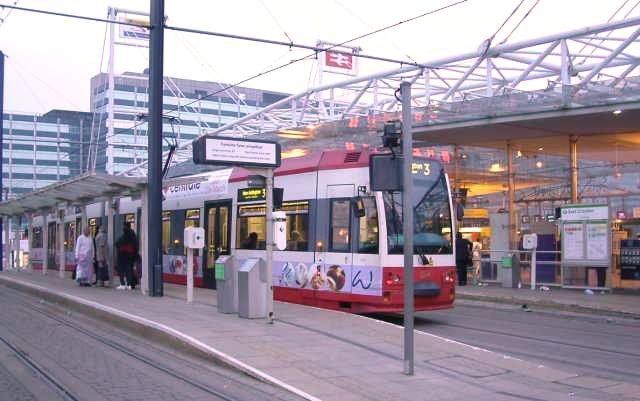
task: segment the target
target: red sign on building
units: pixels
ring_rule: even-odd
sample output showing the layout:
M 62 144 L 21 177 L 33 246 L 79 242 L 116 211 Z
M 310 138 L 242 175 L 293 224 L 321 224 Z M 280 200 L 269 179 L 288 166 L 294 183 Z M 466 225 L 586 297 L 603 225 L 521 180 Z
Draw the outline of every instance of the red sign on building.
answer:
M 327 66 L 349 70 L 353 69 L 353 56 L 352 54 L 334 51 L 325 51 L 325 63 Z

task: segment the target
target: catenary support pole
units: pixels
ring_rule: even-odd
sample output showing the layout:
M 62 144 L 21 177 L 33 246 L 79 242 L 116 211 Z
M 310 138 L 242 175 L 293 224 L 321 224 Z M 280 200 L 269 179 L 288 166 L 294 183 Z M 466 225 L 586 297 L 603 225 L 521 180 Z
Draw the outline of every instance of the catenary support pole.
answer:
M 65 209 L 58 210 L 58 222 L 57 231 L 58 241 L 54 243 L 58 244 L 58 251 L 59 275 L 61 278 L 65 278 L 66 260 L 66 255 L 64 243 L 64 239 L 65 235 L 64 231 L 64 227 Z M 74 250 L 75 254 L 75 243 L 69 244 L 69 248 Z M 81 233 L 76 226 L 76 240 Z
M 33 234 L 33 225 L 34 213 L 28 213 L 27 216 L 27 247 L 28 257 L 27 270 L 32 272 L 33 268 L 33 264 L 32 260 L 33 252 L 32 244 Z
M 273 242 L 274 238 L 273 227 L 273 168 L 268 168 L 266 172 L 265 198 L 266 204 L 266 277 L 267 293 L 266 298 L 267 323 L 273 323 L 274 319 L 273 304 L 273 287 L 272 283 L 273 259 Z
M 149 111 L 148 148 L 148 212 L 146 237 L 148 241 L 148 270 L 147 274 L 150 279 L 150 296 L 163 296 L 162 269 L 162 254 L 161 250 L 162 232 L 161 228 L 162 214 L 162 147 L 163 129 L 162 122 L 163 100 L 163 68 L 164 24 L 164 0 L 150 0 L 150 17 L 151 31 L 150 35 L 149 78 Z
M 114 215 L 114 209 L 115 207 L 113 198 L 109 197 L 107 201 L 107 260 L 109 272 L 109 284 L 110 286 L 114 284 L 114 268 L 115 264 L 114 249 L 115 224 Z
M 508 227 L 509 250 L 514 250 L 517 248 L 516 243 L 516 221 L 515 198 L 515 184 L 514 180 L 515 174 L 513 162 L 513 146 L 511 142 L 507 141 L 506 151 L 507 155 L 507 167 L 508 189 L 508 221 L 509 229 Z
M 402 144 L 403 162 L 402 169 L 403 191 L 402 201 L 403 217 L 404 255 L 404 374 L 413 375 L 414 371 L 414 312 L 413 247 L 413 209 L 411 195 L 413 186 L 410 172 L 413 159 L 411 97 L 411 83 L 403 82 L 400 86 L 402 105 Z
M 44 249 L 42 266 L 43 274 L 45 274 L 49 267 L 49 241 L 50 243 L 49 236 L 48 223 L 49 210 L 43 210 L 42 212 L 43 220 L 42 227 L 43 247 Z M 55 246 L 51 249 L 52 255 L 56 253 Z
M 0 50 L 0 128 L 2 128 L 4 120 L 3 110 L 4 68 L 4 53 Z M 0 244 L 0 271 L 4 270 L 3 269 L 3 265 L 4 257 L 6 257 L 8 262 L 9 253 L 7 245 L 7 251 L 5 256 L 3 245 L 5 244 Z M 0 200 L 4 200 L 3 197 L 4 192 L 3 175 L 3 162 L 0 162 Z M 3 139 L 4 135 L 3 133 L 3 129 L 0 129 L 0 160 L 4 160 L 3 157 Z M 2 231 L 2 227 L 4 219 L 0 218 L 0 234 Z M 9 242 L 9 237 L 7 234 L 5 238 L 5 242 L 8 246 Z
M 577 144 L 578 138 L 573 134 L 570 138 L 570 156 L 571 186 L 571 202 L 574 204 L 578 203 L 578 171 L 577 148 Z

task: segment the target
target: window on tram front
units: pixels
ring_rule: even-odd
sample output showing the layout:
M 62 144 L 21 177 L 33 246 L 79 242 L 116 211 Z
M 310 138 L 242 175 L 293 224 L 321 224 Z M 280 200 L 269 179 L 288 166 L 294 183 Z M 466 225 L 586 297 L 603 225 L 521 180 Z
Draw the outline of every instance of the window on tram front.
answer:
M 171 239 L 171 211 L 162 211 L 162 246 L 163 254 L 169 254 L 169 250 L 172 246 Z
M 237 231 L 236 240 L 236 249 L 266 249 L 266 223 L 265 214 L 266 208 L 265 204 L 254 204 L 252 205 L 244 205 L 238 207 Z
M 285 202 L 280 210 L 286 212 L 286 223 L 287 231 L 286 235 L 287 239 L 286 246 L 286 250 L 293 251 L 307 251 L 309 242 L 309 201 L 297 201 L 293 202 Z
M 185 211 L 185 215 L 184 228 L 193 227 L 200 227 L 200 209 L 189 209 Z M 194 252 L 194 256 L 199 256 L 199 250 L 195 248 Z M 184 255 L 188 254 L 187 253 L 187 249 L 185 246 L 183 250 Z
M 32 248 L 43 248 L 43 241 L 42 228 L 40 227 L 33 227 L 32 231 L 32 235 L 31 244 Z
M 378 216 L 375 199 L 374 197 L 366 197 L 361 198 L 363 203 L 365 215 L 359 218 L 359 228 L 358 253 L 378 253 L 378 246 L 379 242 L 378 235 Z
M 350 232 L 351 208 L 351 199 L 335 199 L 331 200 L 330 239 L 329 250 L 335 252 L 350 252 L 350 240 L 349 236 Z

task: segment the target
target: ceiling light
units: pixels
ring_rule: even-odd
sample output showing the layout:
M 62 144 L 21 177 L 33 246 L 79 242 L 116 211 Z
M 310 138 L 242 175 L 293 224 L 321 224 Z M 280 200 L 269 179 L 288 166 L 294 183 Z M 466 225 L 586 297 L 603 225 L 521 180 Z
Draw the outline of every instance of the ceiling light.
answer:
M 618 109 L 614 110 L 613 113 L 614 115 L 618 115 L 622 113 L 622 110 Z
M 520 150 L 517 150 L 516 154 L 516 158 L 518 158 L 522 157 L 523 154 L 522 153 Z
M 538 147 L 538 151 L 543 151 L 544 149 L 544 147 L 540 146 L 542 147 Z
M 535 164 L 537 168 L 542 168 L 543 166 L 543 162 L 539 160 L 535 162 Z
M 282 151 L 281 156 L 283 159 L 295 157 L 299 157 L 307 155 L 309 153 L 308 150 L 299 148 L 295 148 L 290 150 L 284 151 Z
M 280 137 L 290 139 L 307 139 L 311 137 L 312 133 L 307 132 L 303 131 L 293 130 L 281 130 L 276 134 Z

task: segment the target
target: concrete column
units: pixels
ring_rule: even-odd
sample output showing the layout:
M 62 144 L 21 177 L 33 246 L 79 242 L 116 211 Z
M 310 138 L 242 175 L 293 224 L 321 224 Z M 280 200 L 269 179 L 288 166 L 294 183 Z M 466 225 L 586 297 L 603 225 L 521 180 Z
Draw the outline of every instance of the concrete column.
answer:
M 77 233 L 77 237 L 78 236 L 83 232 L 84 228 L 88 226 L 87 212 L 87 208 L 86 204 L 81 206 L 81 228 L 76 228 Z
M 573 135 L 570 138 L 570 156 L 571 196 L 571 202 L 574 204 L 578 203 L 578 171 L 577 148 L 577 136 Z
M 3 270 L 7 271 L 10 267 L 10 259 L 11 255 L 10 250 L 10 218 L 6 217 L 3 220 L 4 234 L 4 245 L 3 243 L 4 250 L 3 255 L 4 253 L 3 261 L 4 265 L 3 266 Z
M 33 222 L 34 214 L 30 212 L 27 216 L 27 243 L 28 261 L 27 268 L 29 271 L 33 271 L 32 252 L 33 229 Z
M 142 276 L 140 286 L 142 293 L 149 296 L 149 290 L 151 286 L 150 280 L 152 276 L 149 264 L 147 235 L 139 235 L 148 233 L 148 193 L 146 187 L 141 194 L 141 211 L 140 218 L 141 216 L 140 232 L 138 236 L 140 242 L 139 246 L 142 266 L 141 267 Z
M 506 147 L 507 159 L 508 191 L 509 230 L 509 245 L 510 249 L 516 249 L 517 245 L 516 234 L 516 221 L 515 198 L 515 186 L 514 179 L 515 175 L 513 163 L 513 146 L 509 140 Z
M 44 254 L 42 268 L 42 273 L 45 275 L 49 267 L 49 238 L 48 223 L 48 219 L 49 211 L 45 210 L 42 214 L 43 218 L 42 230 Z M 55 252 L 55 246 L 54 248 L 54 254 Z
M 115 227 L 115 223 L 114 214 L 117 214 L 117 204 L 115 204 L 113 198 L 109 196 L 108 200 L 107 211 L 107 216 L 108 222 L 107 222 L 108 250 L 108 259 L 109 277 L 111 285 L 115 284 L 114 283 L 114 274 L 115 258 L 114 239 L 115 233 L 114 229 Z
M 66 254 L 64 246 L 64 238 L 65 234 L 64 229 L 64 225 L 65 209 L 58 210 L 58 212 L 57 240 L 58 252 L 59 274 L 60 278 L 64 278 L 65 276 Z M 75 248 L 75 244 L 69 244 L 74 250 Z
M 12 228 L 13 230 L 13 269 L 20 269 L 20 254 L 19 256 L 20 248 L 20 218 L 18 215 L 16 224 L 14 224 Z

